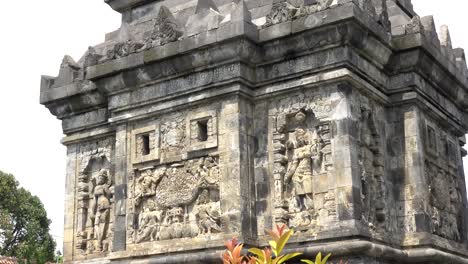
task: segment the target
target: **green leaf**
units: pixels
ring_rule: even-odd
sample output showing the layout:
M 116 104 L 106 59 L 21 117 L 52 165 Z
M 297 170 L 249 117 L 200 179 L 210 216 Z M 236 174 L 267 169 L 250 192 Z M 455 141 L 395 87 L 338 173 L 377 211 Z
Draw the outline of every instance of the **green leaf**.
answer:
M 302 259 L 301 262 L 303 262 L 307 264 L 316 264 L 314 262 L 310 260 Z
M 326 264 L 327 262 L 327 261 L 331 255 L 331 253 L 330 253 L 323 259 L 321 264 Z
M 292 254 L 288 254 L 284 256 L 282 256 L 281 255 L 280 260 L 276 263 L 279 264 L 283 263 L 288 260 L 296 257 L 300 255 L 302 255 L 302 253 L 290 253 Z
M 283 236 L 281 236 L 278 242 L 277 248 L 276 249 L 278 253 L 278 254 L 282 254 L 281 253 L 284 248 L 284 247 L 289 240 L 292 234 L 293 234 L 293 230 L 289 230 L 289 231 L 283 234 Z
M 269 241 L 270 247 L 271 245 L 272 250 L 276 257 L 278 257 L 279 253 L 277 250 L 277 245 L 276 241 Z
M 316 264 L 322 264 L 322 256 L 320 251 L 317 255 L 315 260 Z
M 262 263 L 266 262 L 265 261 L 265 258 L 264 253 L 261 249 L 255 248 L 251 248 L 247 251 L 257 256 L 258 260 Z

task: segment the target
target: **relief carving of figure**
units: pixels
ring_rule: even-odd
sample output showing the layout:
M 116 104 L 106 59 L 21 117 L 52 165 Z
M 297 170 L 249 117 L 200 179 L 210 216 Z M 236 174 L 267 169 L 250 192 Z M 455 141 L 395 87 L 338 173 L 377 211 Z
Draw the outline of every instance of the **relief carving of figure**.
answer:
M 219 191 L 219 183 L 220 173 L 217 157 L 206 156 L 202 158 L 186 161 L 182 163 L 175 163 L 157 168 L 144 169 L 140 172 L 140 176 L 134 179 L 134 186 L 130 195 L 133 200 L 133 208 L 134 216 L 131 228 L 134 228 L 132 236 L 134 243 L 141 243 L 151 241 L 158 241 L 193 237 L 204 234 L 208 235 L 221 232 L 221 223 L 222 217 L 220 212 Z
M 309 135 L 307 131 L 302 128 L 296 128 L 294 134 L 296 140 L 287 142 L 287 147 L 293 151 L 292 160 L 289 165 L 285 177 L 285 186 L 291 185 L 292 189 L 292 193 L 296 200 L 297 207 L 302 211 L 313 209 L 312 196 L 313 194 L 312 179 L 313 174 L 321 169 L 322 155 L 321 151 L 323 147 L 323 142 L 317 133 L 313 133 L 312 140 L 309 140 Z M 295 116 L 296 122 L 303 123 L 306 117 L 304 113 L 300 112 Z
M 194 211 L 195 216 L 196 214 L 199 231 L 200 234 L 210 234 L 214 231 L 217 232 L 221 232 L 221 229 L 219 225 L 220 218 L 219 207 L 219 203 L 214 203 L 210 201 L 209 192 L 205 188 L 199 196 L 198 205 L 197 203 L 196 207 Z
M 153 172 L 151 169 L 148 169 L 142 173 L 142 174 L 137 180 L 135 202 L 135 206 L 139 206 L 146 198 L 151 197 L 156 195 L 156 190 L 157 186 L 163 177 L 167 175 L 167 168 L 162 168 L 161 170 Z
M 139 243 L 146 240 L 154 241 L 156 240 L 160 240 L 159 235 L 160 228 L 163 220 L 164 212 L 163 210 L 157 210 L 155 202 L 149 199 L 147 206 L 141 214 L 139 220 L 139 226 L 140 228 L 138 232 L 136 242 Z
M 96 184 L 92 193 L 92 196 L 90 216 L 91 222 L 94 223 L 94 237 L 97 241 L 97 251 L 104 251 L 103 245 L 103 241 L 107 238 L 109 230 L 109 226 L 111 206 L 113 196 L 114 192 L 113 187 L 110 181 L 109 174 L 109 170 L 102 169 L 99 173 L 96 180 Z

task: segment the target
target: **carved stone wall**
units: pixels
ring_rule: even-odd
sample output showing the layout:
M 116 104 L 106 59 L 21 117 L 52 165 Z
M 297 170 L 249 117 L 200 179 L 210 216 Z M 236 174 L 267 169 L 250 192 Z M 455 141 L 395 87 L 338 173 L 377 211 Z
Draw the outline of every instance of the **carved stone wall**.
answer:
M 41 103 L 62 121 L 65 137 L 62 141 L 68 148 L 64 255 L 66 263 L 218 263 L 223 242 L 235 236 L 245 244 L 264 247 L 267 237 L 265 230 L 284 223 L 296 231 L 289 250 L 304 252 L 308 258 L 324 248 L 338 258 L 349 259 L 350 263 L 468 263 L 468 207 L 462 160 L 468 127 L 468 70 L 463 49 L 453 49 L 447 27 L 442 27 L 439 39 L 432 17 L 419 17 L 412 8 L 411 1 L 372 0 L 199 0 L 191 1 L 169 0 L 105 0 L 111 7 L 123 15 L 120 29 L 106 35 L 105 42 L 89 48 L 79 61 L 65 55 L 57 77 L 43 76 L 41 83 Z

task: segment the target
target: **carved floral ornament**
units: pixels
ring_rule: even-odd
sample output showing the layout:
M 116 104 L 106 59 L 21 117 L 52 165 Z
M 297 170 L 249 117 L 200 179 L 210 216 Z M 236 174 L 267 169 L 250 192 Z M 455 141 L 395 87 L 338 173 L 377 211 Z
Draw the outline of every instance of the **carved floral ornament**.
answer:
M 134 232 L 130 234 L 132 243 L 188 238 L 222 232 L 222 226 L 226 224 L 222 219 L 220 208 L 219 186 L 220 174 L 217 157 L 208 157 L 172 164 L 168 166 L 164 165 L 138 170 L 132 184 L 130 197 L 134 219 L 130 228 Z

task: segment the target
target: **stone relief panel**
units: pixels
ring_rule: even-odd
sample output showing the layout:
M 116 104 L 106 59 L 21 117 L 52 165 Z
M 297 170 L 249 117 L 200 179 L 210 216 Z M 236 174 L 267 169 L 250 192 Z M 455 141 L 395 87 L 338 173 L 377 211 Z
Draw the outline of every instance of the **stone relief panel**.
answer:
M 187 135 L 186 131 L 186 127 L 187 123 L 186 118 L 187 113 L 176 113 L 163 121 L 160 126 L 161 140 L 161 148 L 160 152 L 161 158 L 161 163 L 177 162 L 182 160 L 183 156 L 186 152 L 187 147 L 186 142 Z
M 136 244 L 146 242 L 198 237 L 199 236 L 210 236 L 222 232 L 225 222 L 221 213 L 220 206 L 219 184 L 220 178 L 219 158 L 215 156 L 207 156 L 201 158 L 184 161 L 180 163 L 153 166 L 136 170 L 134 174 L 134 178 L 130 180 L 128 203 L 131 209 L 130 215 L 128 241 Z
M 426 152 L 425 169 L 426 179 L 429 184 L 429 206 L 428 213 L 431 217 L 431 233 L 447 239 L 460 242 L 463 238 L 463 198 L 462 193 L 463 184 L 458 167 L 459 159 L 458 154 L 460 152 L 455 143 L 457 138 L 446 133 L 428 120 L 426 120 L 425 129 L 425 147 Z
M 274 212 L 275 222 L 285 223 L 299 232 L 313 232 L 319 229 L 321 225 L 337 219 L 336 197 L 335 190 L 329 185 L 329 176 L 333 171 L 331 118 L 333 111 L 341 101 L 341 97 L 337 95 L 300 93 L 296 95 L 292 95 L 282 99 L 276 99 L 270 110 L 270 118 L 273 122 L 272 141 L 273 175 L 273 198 L 275 210 Z
M 114 203 L 113 199 L 114 193 L 114 188 L 112 170 L 111 165 L 114 140 L 110 138 L 96 142 L 84 144 L 80 147 L 79 166 L 76 195 L 77 199 L 76 241 L 76 255 L 84 255 L 104 253 L 112 250 L 112 227 L 114 220 Z
M 359 150 L 358 157 L 358 162 L 361 184 L 361 193 L 362 213 L 361 220 L 373 230 L 379 232 L 387 231 L 388 217 L 388 189 L 385 174 L 384 154 L 383 141 L 386 135 L 382 135 L 377 126 L 376 117 L 376 105 L 364 97 L 360 97 L 359 102 L 358 143 Z

